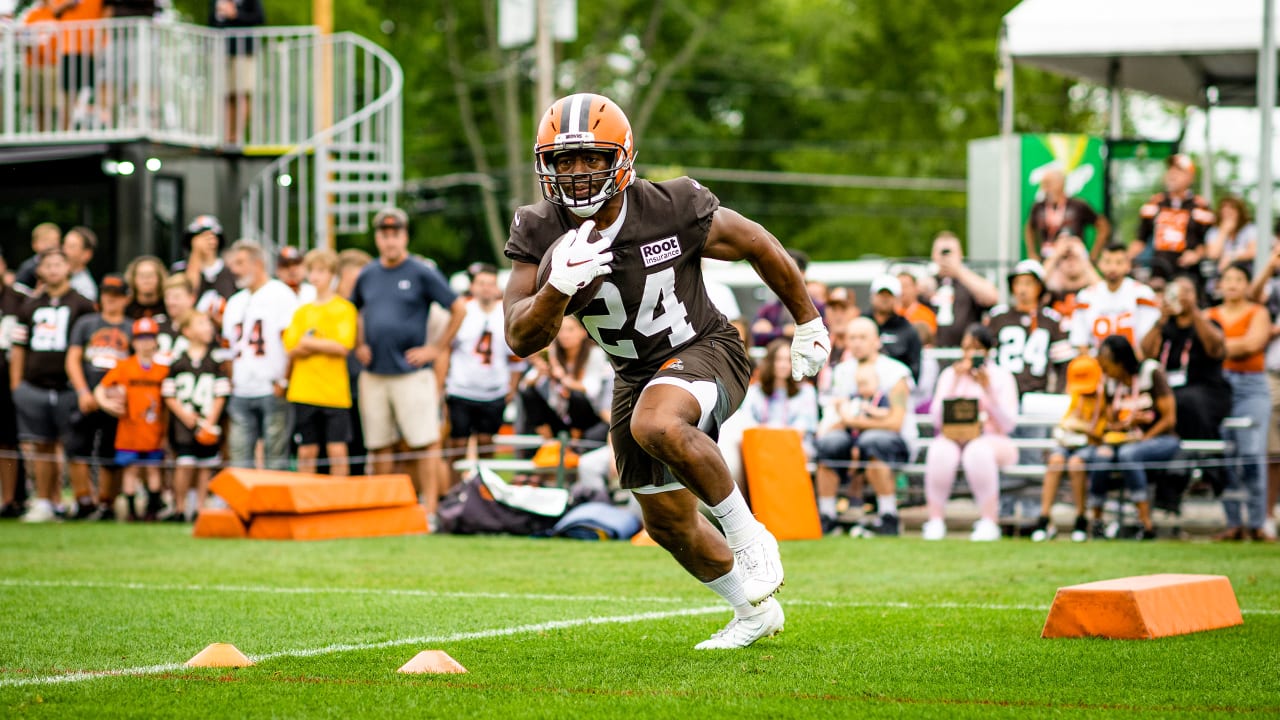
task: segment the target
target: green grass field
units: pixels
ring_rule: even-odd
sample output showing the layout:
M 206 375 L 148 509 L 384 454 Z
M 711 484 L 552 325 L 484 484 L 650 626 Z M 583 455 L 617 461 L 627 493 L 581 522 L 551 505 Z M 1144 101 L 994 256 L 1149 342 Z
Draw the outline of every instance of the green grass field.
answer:
M 1006 542 L 976 546 L 960 540 L 929 544 L 913 538 L 785 543 L 787 630 L 746 650 L 708 653 L 691 648 L 725 623 L 730 613 L 660 550 L 621 543 L 438 536 L 306 543 L 194 540 L 185 527 L 71 524 L 32 526 L 0 525 L 0 715 L 7 717 L 437 717 L 441 718 L 872 717 L 1195 717 L 1234 714 L 1280 716 L 1280 547 L 1254 545 Z M 1221 573 L 1230 576 L 1245 614 L 1244 627 L 1156 641 L 1042 640 L 1038 635 L 1057 586 L 1151 572 Z M 258 663 L 241 670 L 190 670 L 181 664 L 214 641 L 232 642 Z M 469 669 L 465 675 L 409 676 L 394 671 L 423 649 L 443 649 Z

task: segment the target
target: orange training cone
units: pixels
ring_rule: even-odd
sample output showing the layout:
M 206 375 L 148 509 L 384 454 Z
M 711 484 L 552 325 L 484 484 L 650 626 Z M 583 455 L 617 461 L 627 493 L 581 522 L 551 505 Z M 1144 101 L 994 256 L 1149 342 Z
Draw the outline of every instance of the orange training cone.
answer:
M 253 666 L 253 662 L 233 645 L 228 643 L 212 643 L 199 653 L 184 664 L 189 667 L 226 667 L 235 668 Z
M 438 650 L 427 650 L 419 653 L 397 670 L 399 673 L 414 674 L 459 674 L 468 672 L 465 668 L 445 652 Z
M 647 532 L 648 531 L 642 528 L 638 533 L 631 538 L 631 544 L 638 546 L 656 546 L 658 545 Z

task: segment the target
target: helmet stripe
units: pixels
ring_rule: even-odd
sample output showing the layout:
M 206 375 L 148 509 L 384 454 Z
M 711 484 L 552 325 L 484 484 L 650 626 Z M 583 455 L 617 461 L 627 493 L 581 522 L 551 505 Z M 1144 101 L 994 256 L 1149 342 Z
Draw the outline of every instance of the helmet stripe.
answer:
M 586 130 L 585 115 L 589 110 L 589 103 L 583 103 L 585 96 L 581 94 L 575 94 L 566 101 L 567 107 L 563 121 L 563 131 L 568 134 L 579 133 Z

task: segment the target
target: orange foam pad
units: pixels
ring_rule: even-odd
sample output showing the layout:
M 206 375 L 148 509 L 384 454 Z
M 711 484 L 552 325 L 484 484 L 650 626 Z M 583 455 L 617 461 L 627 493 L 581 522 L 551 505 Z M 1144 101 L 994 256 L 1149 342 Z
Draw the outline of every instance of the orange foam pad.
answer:
M 1060 588 L 1057 592 L 1042 632 L 1043 638 L 1080 637 L 1100 637 L 1118 639 L 1146 639 L 1178 635 L 1244 624 L 1229 578 L 1214 575 L 1158 574 L 1102 581 Z
M 780 540 L 795 539 L 820 539 L 822 534 L 816 501 L 799 432 L 785 428 L 751 428 L 744 431 L 741 445 L 745 472 L 752 509 L 757 518 Z
M 409 475 L 400 474 L 349 478 L 289 472 L 236 468 L 227 468 L 220 472 L 210 484 L 210 489 L 225 500 L 238 515 L 246 520 L 258 514 L 291 513 L 301 514 L 410 505 L 418 502 Z
M 247 534 L 246 526 L 239 516 L 232 510 L 219 508 L 205 508 L 200 511 L 196 519 L 193 530 L 193 537 L 202 538 L 245 538 Z
M 281 514 L 255 515 L 249 527 L 248 536 L 253 539 L 297 540 L 313 540 L 417 534 L 428 533 L 427 515 L 423 506 L 415 504 L 397 507 L 304 514 Z

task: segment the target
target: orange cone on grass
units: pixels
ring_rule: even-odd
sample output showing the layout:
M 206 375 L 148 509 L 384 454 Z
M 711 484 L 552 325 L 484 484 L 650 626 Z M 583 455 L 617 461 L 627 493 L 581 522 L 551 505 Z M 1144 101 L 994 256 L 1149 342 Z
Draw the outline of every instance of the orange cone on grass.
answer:
M 460 674 L 467 673 L 467 669 L 442 650 L 427 650 L 419 653 L 396 671 L 407 674 Z
M 233 645 L 228 643 L 212 643 L 184 664 L 189 667 L 202 667 L 235 668 L 254 666 L 253 662 Z

